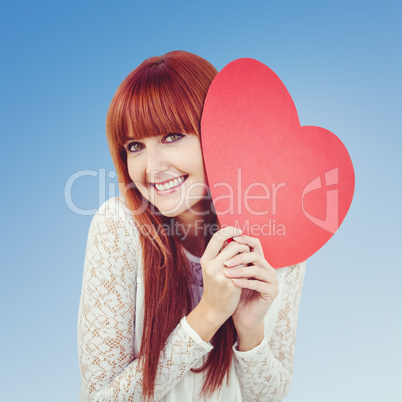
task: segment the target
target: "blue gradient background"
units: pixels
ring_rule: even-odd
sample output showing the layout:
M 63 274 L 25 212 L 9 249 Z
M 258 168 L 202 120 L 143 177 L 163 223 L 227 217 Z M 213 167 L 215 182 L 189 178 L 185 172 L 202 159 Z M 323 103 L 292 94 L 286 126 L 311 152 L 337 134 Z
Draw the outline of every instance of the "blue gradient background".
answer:
M 77 316 L 87 235 L 91 217 L 75 214 L 66 205 L 64 190 L 69 177 L 83 169 L 97 175 L 82 177 L 73 184 L 72 195 L 74 203 L 82 209 L 98 208 L 99 174 L 106 174 L 106 197 L 113 196 L 116 189 L 112 163 L 106 143 L 104 123 L 109 102 L 121 80 L 145 58 L 177 49 L 184 49 L 204 57 L 220 69 L 236 58 L 252 56 L 270 66 L 286 85 L 297 107 L 302 125 L 322 126 L 337 134 L 347 147 L 354 163 L 356 175 L 356 193 L 350 211 L 339 231 L 327 245 L 309 260 L 300 310 L 293 385 L 288 401 L 394 401 L 402 399 L 401 246 L 401 98 L 402 84 L 401 27 L 402 7 L 400 1 L 268 1 L 140 2 L 116 0 L 112 1 L 18 1 L 3 3 L 0 17 L 1 63 L 1 132 L 2 210 L 1 329 L 1 401 L 74 401 L 78 399 L 80 381 L 76 341 Z

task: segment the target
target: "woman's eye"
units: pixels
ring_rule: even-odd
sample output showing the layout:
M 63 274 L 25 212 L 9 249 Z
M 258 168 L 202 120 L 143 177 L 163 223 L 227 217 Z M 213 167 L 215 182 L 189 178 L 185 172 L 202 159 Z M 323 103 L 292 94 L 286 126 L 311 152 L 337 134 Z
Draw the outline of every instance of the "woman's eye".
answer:
M 134 153 L 139 151 L 143 149 L 143 144 L 138 142 L 132 142 L 127 145 L 127 151 L 130 152 Z
M 175 133 L 171 133 L 173 134 L 168 134 L 165 138 L 165 142 L 173 142 L 177 141 L 183 137 L 184 137 L 184 135 Z

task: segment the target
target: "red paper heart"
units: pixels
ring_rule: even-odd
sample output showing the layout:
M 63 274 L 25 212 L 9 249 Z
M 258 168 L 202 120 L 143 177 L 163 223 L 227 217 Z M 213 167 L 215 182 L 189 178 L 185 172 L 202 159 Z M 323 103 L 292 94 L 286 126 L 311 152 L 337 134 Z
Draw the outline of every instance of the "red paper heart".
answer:
M 293 100 L 278 76 L 264 64 L 252 59 L 238 59 L 227 65 L 215 78 L 210 87 L 205 102 L 201 124 L 203 155 L 212 197 L 221 224 L 239 227 L 247 234 L 260 239 L 267 260 L 275 269 L 304 261 L 324 245 L 337 230 L 345 217 L 352 201 L 354 190 L 354 171 L 350 157 L 343 143 L 331 132 L 322 128 L 311 126 L 301 127 Z

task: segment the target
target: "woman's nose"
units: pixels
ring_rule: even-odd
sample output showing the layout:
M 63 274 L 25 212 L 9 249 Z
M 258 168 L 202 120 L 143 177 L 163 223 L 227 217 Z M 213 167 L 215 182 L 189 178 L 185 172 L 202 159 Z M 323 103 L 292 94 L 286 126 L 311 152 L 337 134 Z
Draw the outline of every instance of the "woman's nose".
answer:
M 169 170 L 170 165 L 164 152 L 160 148 L 159 146 L 151 146 L 147 148 L 147 165 L 146 169 L 147 175 L 152 182 L 152 178 L 162 172 Z

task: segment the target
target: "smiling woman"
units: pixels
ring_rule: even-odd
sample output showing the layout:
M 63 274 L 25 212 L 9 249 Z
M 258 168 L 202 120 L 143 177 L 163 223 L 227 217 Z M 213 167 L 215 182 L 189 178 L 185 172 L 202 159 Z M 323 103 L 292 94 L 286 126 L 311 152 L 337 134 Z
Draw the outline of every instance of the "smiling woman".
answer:
M 179 222 L 185 219 L 183 215 L 195 214 L 203 211 L 202 200 L 208 195 L 199 135 L 191 134 L 170 134 L 146 138 L 141 141 L 129 141 L 126 146 L 127 154 L 127 165 L 130 178 L 142 196 L 154 205 L 162 215 L 176 218 Z
M 113 98 L 107 116 L 107 136 L 110 150 L 118 174 L 121 196 L 108 200 L 93 217 L 88 237 L 78 324 L 78 344 L 82 383 L 79 401 L 138 401 L 142 400 L 169 401 L 280 401 L 288 394 L 291 384 L 297 316 L 304 275 L 305 263 L 274 270 L 264 257 L 260 241 L 233 227 L 220 228 L 212 204 L 203 162 L 200 139 L 200 121 L 205 96 L 217 70 L 205 60 L 188 52 L 177 51 L 146 60 L 123 81 Z

